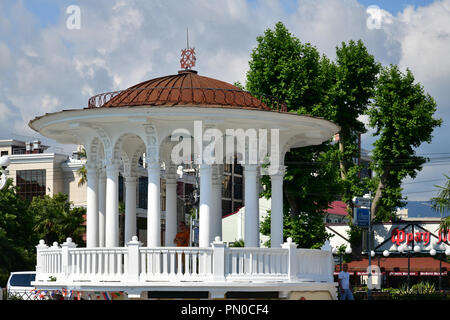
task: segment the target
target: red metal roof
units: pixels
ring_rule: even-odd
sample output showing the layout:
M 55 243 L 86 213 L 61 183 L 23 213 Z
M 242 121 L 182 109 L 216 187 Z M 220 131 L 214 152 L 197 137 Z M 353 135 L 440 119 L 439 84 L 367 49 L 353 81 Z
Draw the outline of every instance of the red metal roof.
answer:
M 432 257 L 410 257 L 410 272 L 439 272 L 439 260 Z M 408 272 L 408 257 L 381 257 L 379 267 L 384 268 L 386 272 L 392 272 L 396 271 L 403 272 Z M 349 272 L 362 272 L 366 271 L 369 265 L 367 257 L 365 259 L 357 261 L 352 261 L 347 263 Z M 448 271 L 450 271 L 450 264 L 445 261 L 442 261 L 442 268 L 447 268 Z M 370 260 L 372 265 L 378 266 L 378 257 L 375 257 Z M 335 267 L 335 271 L 340 271 L 340 266 L 338 263 Z
M 191 105 L 203 107 L 211 106 L 229 108 L 273 110 L 259 99 L 235 86 L 219 80 L 203 76 L 198 75 L 196 71 L 190 70 L 181 70 L 178 74 L 161 77 L 149 80 L 135 85 L 125 90 L 121 91 L 106 93 L 92 97 L 89 102 L 89 108 L 96 107 L 114 107 L 150 105 L 153 106 L 160 106 Z M 270 103 L 277 104 L 278 110 L 284 111 L 284 105 L 279 105 L 277 100 Z

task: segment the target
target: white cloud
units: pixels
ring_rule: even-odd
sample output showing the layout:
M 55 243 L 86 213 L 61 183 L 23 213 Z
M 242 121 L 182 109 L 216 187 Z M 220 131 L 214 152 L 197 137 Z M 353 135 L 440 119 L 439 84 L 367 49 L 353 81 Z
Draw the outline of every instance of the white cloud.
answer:
M 7 109 L 8 121 L 1 117 L 0 136 L 6 137 L 19 130 L 26 135 L 35 135 L 27 126 L 28 121 L 47 112 L 86 106 L 89 95 L 126 88 L 142 81 L 160 76 L 176 73 L 179 69 L 179 53 L 186 43 L 186 28 L 189 28 L 190 45 L 197 49 L 197 69 L 200 74 L 232 83 L 236 81 L 244 82 L 251 51 L 257 44 L 256 37 L 279 21 L 284 22 L 288 29 L 303 42 L 309 42 L 333 60 L 336 46 L 345 41 L 362 39 L 371 54 L 384 64 L 399 64 L 403 68 L 409 67 L 425 88 L 438 102 L 438 115 L 448 121 L 450 117 L 450 61 L 446 56 L 450 50 L 450 0 L 438 1 L 427 6 L 406 8 L 402 13 L 393 16 L 381 8 L 378 13 L 383 17 L 380 29 L 371 29 L 366 25 L 371 12 L 355 0 L 298 0 L 297 10 L 286 13 L 279 1 L 267 0 L 251 2 L 237 0 L 155 1 L 118 1 L 103 0 L 81 2 L 81 30 L 67 30 L 65 8 L 60 8 L 61 16 L 57 22 L 44 28 L 40 27 L 35 16 L 24 7 L 22 2 L 0 2 L 0 70 L 3 75 L 0 79 L 0 108 Z M 434 142 L 425 148 L 430 153 L 445 150 L 450 129 L 446 124 L 436 131 Z M 431 174 L 429 170 L 424 170 L 423 175 Z M 366 141 L 372 140 L 366 135 Z

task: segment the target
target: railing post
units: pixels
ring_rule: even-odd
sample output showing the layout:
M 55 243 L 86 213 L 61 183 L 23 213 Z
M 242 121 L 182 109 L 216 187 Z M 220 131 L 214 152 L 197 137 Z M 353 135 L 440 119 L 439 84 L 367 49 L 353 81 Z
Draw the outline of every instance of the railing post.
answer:
M 282 244 L 282 248 L 287 249 L 288 249 L 288 255 L 287 268 L 288 268 L 287 272 L 289 281 L 297 281 L 298 279 L 297 275 L 298 271 L 297 247 L 297 246 L 293 241 L 292 243 L 292 238 L 289 237 L 286 242 Z
M 36 281 L 39 281 L 44 280 L 44 271 L 45 273 L 44 264 L 44 259 L 42 255 L 43 250 L 47 250 L 49 248 L 48 247 L 45 243 L 45 241 L 41 239 L 36 247 L 37 253 L 36 260 Z
M 74 243 L 73 244 L 71 237 L 67 238 L 65 242 L 61 244 L 61 256 L 62 270 L 62 274 L 64 278 L 68 278 L 70 274 L 71 270 L 70 267 L 71 263 L 70 259 L 69 250 L 70 248 L 74 248 L 78 245 Z
M 127 244 L 128 250 L 128 265 L 126 279 L 130 282 L 139 282 L 139 276 L 140 260 L 139 249 L 142 243 L 138 241 L 138 237 L 137 236 L 133 236 L 131 242 L 130 240 Z
M 331 246 L 328 240 L 327 240 L 322 247 L 321 250 L 327 253 L 328 259 L 327 258 L 329 267 L 329 268 L 325 270 L 328 270 L 326 277 L 329 282 L 334 282 L 334 273 L 335 265 L 333 257 L 332 250 Z
M 225 245 L 221 240 L 221 239 L 218 235 L 212 243 L 211 243 L 213 250 L 213 281 L 222 282 L 226 281 L 225 280 Z

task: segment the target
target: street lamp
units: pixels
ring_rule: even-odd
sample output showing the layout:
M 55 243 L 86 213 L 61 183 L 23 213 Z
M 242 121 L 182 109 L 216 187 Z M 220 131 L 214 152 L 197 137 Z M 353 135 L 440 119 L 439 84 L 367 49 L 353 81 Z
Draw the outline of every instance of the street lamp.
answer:
M 342 250 L 335 247 L 333 247 L 332 250 L 332 254 L 335 255 L 339 255 L 340 261 L 340 271 L 342 271 L 342 257 L 344 253 Z M 345 252 L 345 254 L 351 254 L 352 252 L 352 251 L 351 247 L 346 247 Z
M 416 246 L 412 249 L 414 250 L 410 250 L 407 244 L 402 244 L 404 245 L 400 245 L 397 249 L 399 252 L 400 253 L 406 253 L 408 258 L 408 269 L 407 282 L 407 286 L 409 290 L 410 288 L 410 261 L 411 253 L 414 252 L 420 252 L 420 247 L 418 246 Z M 417 249 L 415 248 L 418 248 L 418 251 L 416 251 Z
M 446 256 L 450 256 L 450 248 L 446 249 L 445 251 L 441 250 L 437 251 L 437 250 L 433 248 L 429 252 L 431 256 L 435 256 L 438 253 L 443 256 L 445 254 Z M 443 290 L 442 289 L 442 260 L 440 256 L 439 257 L 439 291 Z

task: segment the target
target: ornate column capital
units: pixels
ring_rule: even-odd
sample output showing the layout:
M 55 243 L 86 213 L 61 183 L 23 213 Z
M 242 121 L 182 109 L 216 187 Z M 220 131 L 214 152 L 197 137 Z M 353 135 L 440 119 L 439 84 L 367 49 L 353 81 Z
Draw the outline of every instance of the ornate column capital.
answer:
M 177 167 L 174 165 L 168 165 L 170 166 L 166 166 L 165 176 L 167 185 L 168 184 L 171 183 L 176 183 L 177 177 Z
M 287 167 L 288 166 L 281 165 L 275 168 L 269 168 L 269 175 L 272 177 L 284 177 Z
M 125 180 L 125 184 L 128 184 L 137 183 L 138 178 L 136 177 L 138 176 L 132 175 L 128 175 L 124 176 Z

